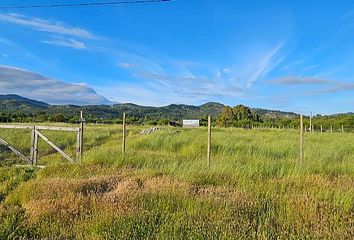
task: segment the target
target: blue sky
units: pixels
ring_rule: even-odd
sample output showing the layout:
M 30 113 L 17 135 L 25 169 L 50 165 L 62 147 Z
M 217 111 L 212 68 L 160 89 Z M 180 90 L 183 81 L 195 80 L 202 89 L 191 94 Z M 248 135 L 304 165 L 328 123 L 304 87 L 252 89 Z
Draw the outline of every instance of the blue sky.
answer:
M 213 100 L 228 105 L 244 104 L 249 106 L 307 113 L 311 111 L 324 114 L 354 111 L 354 5 L 353 1 L 305 0 L 284 1 L 188 0 L 176 0 L 171 2 L 159 3 L 130 4 L 100 7 L 6 10 L 0 9 L 0 93 L 14 93 L 56 104 L 108 104 L 112 102 L 132 102 L 137 104 L 158 106 L 178 103 L 199 105 Z M 1 1 L 3 5 L 25 4 L 22 1 Z M 48 3 L 48 0 L 32 0 L 25 3 Z M 52 3 L 67 2 L 53 0 Z

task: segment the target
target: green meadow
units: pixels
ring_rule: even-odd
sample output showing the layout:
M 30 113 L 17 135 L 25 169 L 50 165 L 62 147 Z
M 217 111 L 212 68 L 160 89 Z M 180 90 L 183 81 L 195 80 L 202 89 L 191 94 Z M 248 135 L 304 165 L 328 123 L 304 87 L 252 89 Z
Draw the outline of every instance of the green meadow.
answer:
M 300 141 L 299 132 L 294 130 L 264 129 L 248 130 L 233 128 L 212 128 L 212 153 L 211 166 L 207 167 L 207 128 L 191 129 L 164 128 L 148 135 L 139 134 L 145 126 L 128 126 L 126 154 L 124 159 L 121 150 L 121 126 L 88 125 L 85 129 L 84 154 L 82 161 L 74 164 L 67 161 L 41 141 L 39 145 L 39 165 L 45 165 L 44 170 L 33 167 L 14 167 L 14 164 L 23 164 L 17 157 L 0 145 L 0 239 L 354 239 L 354 133 L 305 133 L 305 159 L 301 163 L 299 149 Z M 16 130 L 0 129 L 0 136 L 24 153 L 29 154 L 30 133 L 26 130 Z M 75 156 L 75 134 L 58 132 L 42 131 L 46 136 L 70 155 Z

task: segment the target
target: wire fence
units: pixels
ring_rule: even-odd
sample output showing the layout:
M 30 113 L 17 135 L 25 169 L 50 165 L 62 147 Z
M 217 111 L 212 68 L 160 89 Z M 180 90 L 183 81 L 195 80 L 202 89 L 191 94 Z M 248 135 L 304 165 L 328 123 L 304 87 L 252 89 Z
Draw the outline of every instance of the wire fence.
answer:
M 214 154 L 222 152 L 227 148 L 226 152 L 238 154 L 242 154 L 242 152 L 252 152 L 256 147 L 249 143 L 243 141 L 229 133 L 229 128 L 212 128 L 210 125 L 211 135 L 204 127 L 196 129 L 185 129 L 177 127 L 137 126 L 127 126 L 124 138 L 122 125 L 110 125 L 88 124 L 84 126 L 84 137 L 82 143 L 82 149 L 84 153 L 96 150 L 107 145 L 114 146 L 114 153 L 118 156 L 126 156 L 125 151 L 132 153 L 156 152 L 161 151 L 159 154 L 170 153 L 184 157 L 193 156 L 192 158 L 205 159 L 208 166 Z M 43 135 L 72 159 L 76 160 L 78 139 L 76 132 L 56 131 L 52 131 L 48 129 L 40 130 Z M 26 157 L 31 158 L 31 129 L 4 129 L 0 128 L 0 137 Z M 280 131 L 286 135 L 286 132 L 291 133 L 291 149 L 279 150 L 291 153 L 295 156 L 299 156 L 300 136 L 298 127 L 283 126 L 279 127 L 271 126 L 253 126 L 247 130 L 252 131 L 251 136 L 264 131 Z M 65 158 L 45 140 L 39 137 L 37 154 L 38 160 L 37 164 L 45 165 L 55 161 L 65 161 Z M 350 133 L 349 129 L 342 127 L 341 128 L 327 127 L 313 125 L 311 129 L 309 126 L 304 126 L 305 138 L 305 146 L 302 150 L 306 157 L 306 149 L 308 149 L 308 145 L 313 145 L 316 139 L 310 137 L 312 132 L 315 135 L 333 133 Z M 23 163 L 22 159 L 7 147 L 3 144 L 0 144 L 0 164 L 16 164 Z M 156 133 L 164 136 L 160 138 L 153 138 L 149 135 Z M 69 125 L 64 126 L 78 128 L 79 124 Z M 243 142 L 242 148 L 233 142 L 235 142 Z M 181 132 L 188 132 L 181 137 Z M 64 124 L 54 124 L 54 126 L 61 126 Z M 269 155 L 267 151 L 264 151 L 265 156 Z M 241 135 L 246 139 L 250 136 Z M 190 147 L 186 142 L 191 142 Z M 280 157 L 283 153 L 277 153 Z M 136 142 L 134 138 L 140 139 Z
M 58 147 L 64 151 L 71 159 L 75 160 L 76 156 L 77 140 L 77 136 L 74 132 L 56 131 L 44 130 L 39 131 L 47 138 Z M 38 140 L 38 150 L 37 157 L 38 159 L 37 164 L 42 164 L 46 165 L 51 161 L 59 160 L 64 161 L 66 160 L 51 146 L 40 137 Z
M 0 129 L 0 137 L 3 139 L 9 144 L 14 147 L 25 156 L 30 156 L 31 148 L 31 130 L 25 129 L 16 129 L 16 131 L 13 130 L 15 129 Z M 12 151 L 6 146 L 4 144 L 0 144 L 0 165 L 9 164 L 16 164 L 22 162 L 23 164 L 23 160 L 22 160 Z

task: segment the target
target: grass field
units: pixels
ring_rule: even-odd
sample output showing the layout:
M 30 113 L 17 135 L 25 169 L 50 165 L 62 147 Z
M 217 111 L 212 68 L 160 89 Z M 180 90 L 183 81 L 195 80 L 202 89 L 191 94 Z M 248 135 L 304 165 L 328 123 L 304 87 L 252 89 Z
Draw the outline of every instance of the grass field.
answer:
M 87 126 L 85 132 L 84 156 L 81 163 L 71 164 L 52 151 L 44 143 L 40 143 L 40 165 L 47 165 L 46 169 L 16 168 L 11 165 L 17 162 L 12 154 L 0 147 L 0 239 L 27 238 L 44 239 L 354 239 L 354 134 L 328 133 L 305 134 L 305 159 L 303 163 L 299 163 L 299 132 L 291 130 L 273 130 L 213 129 L 212 146 L 212 163 L 210 168 L 206 168 L 206 129 L 180 129 L 166 128 L 148 135 L 138 134 L 144 127 L 128 126 L 127 150 L 125 160 L 121 153 L 121 132 L 119 126 Z M 49 138 L 73 155 L 75 150 L 75 138 L 74 134 L 46 132 Z M 23 151 L 27 151 L 30 135 L 26 138 L 17 130 L 0 130 L 0 135 Z

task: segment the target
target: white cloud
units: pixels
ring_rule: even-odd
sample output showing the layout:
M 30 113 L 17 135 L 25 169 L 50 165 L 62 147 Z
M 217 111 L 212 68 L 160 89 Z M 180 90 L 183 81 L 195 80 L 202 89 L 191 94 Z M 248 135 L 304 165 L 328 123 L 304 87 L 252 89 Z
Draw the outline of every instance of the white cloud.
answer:
M 74 27 L 66 26 L 62 23 L 58 21 L 50 21 L 38 18 L 33 18 L 17 14 L 12 13 L 8 14 L 0 14 L 0 21 L 7 22 L 19 25 L 30 27 L 35 30 L 53 33 L 61 35 L 66 35 L 84 38 L 89 39 L 93 39 L 98 38 L 93 34 L 85 29 Z
M 78 41 L 74 39 L 68 38 L 70 39 L 61 39 L 47 40 L 41 41 L 44 43 L 59 46 L 68 47 L 81 50 L 86 49 L 87 49 L 87 47 L 85 43 Z
M 18 94 L 25 97 L 32 98 L 54 104 L 75 104 L 79 105 L 96 104 L 108 104 L 110 103 L 105 97 L 100 95 L 92 88 L 84 84 L 67 83 L 67 82 L 52 79 L 39 74 L 22 69 L 9 66 L 4 66 L 0 65 L 0 91 L 4 94 Z

